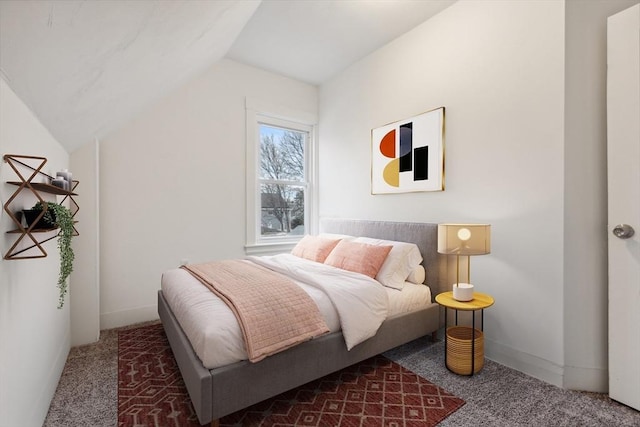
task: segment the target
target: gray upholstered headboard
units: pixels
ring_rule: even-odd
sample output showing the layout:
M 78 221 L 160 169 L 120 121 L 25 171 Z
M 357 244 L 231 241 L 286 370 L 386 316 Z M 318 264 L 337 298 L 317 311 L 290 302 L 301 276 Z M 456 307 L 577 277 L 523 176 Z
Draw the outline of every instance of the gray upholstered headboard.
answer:
M 361 220 L 334 218 L 321 218 L 320 223 L 320 232 L 327 233 L 341 234 L 407 242 L 416 244 L 420 250 L 423 257 L 423 265 L 427 273 L 426 282 L 429 286 L 434 297 L 439 293 L 449 290 L 446 281 L 446 273 L 447 269 L 445 257 L 437 252 L 437 223 L 416 223 Z

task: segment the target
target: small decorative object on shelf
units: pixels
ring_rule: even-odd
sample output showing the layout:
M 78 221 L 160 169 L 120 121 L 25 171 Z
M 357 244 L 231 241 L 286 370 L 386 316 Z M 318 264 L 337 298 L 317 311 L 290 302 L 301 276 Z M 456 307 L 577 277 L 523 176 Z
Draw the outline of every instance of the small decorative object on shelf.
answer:
M 71 238 L 79 234 L 75 228 L 75 216 L 80 209 L 74 198 L 77 194 L 73 192 L 80 182 L 71 179 L 71 173 L 66 170 L 62 171 L 61 181 L 41 171 L 48 160 L 43 157 L 7 154 L 2 157 L 13 170 L 20 180 L 7 182 L 18 187 L 2 207 L 18 228 L 6 232 L 18 235 L 15 242 L 5 254 L 3 259 L 10 260 L 40 258 L 48 256 L 42 244 L 57 237 L 61 258 L 60 271 L 58 282 L 60 293 L 58 308 L 62 308 L 67 290 L 67 279 L 73 268 L 74 253 L 71 247 Z M 35 205 L 30 209 L 22 209 L 23 206 L 17 206 L 16 198 L 25 190 L 31 194 L 35 200 Z M 46 194 L 63 197 L 59 203 L 47 201 L 42 197 Z M 68 200 L 70 208 L 62 205 Z M 26 225 L 21 221 L 24 216 Z M 59 229 L 59 233 L 52 233 Z M 39 177 L 40 182 L 36 181 Z
M 62 170 L 64 171 L 58 172 L 56 174 L 56 179 L 54 180 L 61 179 L 64 181 L 63 188 L 68 191 L 70 191 L 73 187 L 72 173 L 70 172 L 66 169 Z
M 46 215 L 41 215 L 43 208 L 32 208 L 30 209 L 23 209 L 22 212 L 27 227 L 32 227 L 32 230 L 52 230 L 58 227 L 55 223 L 55 218 L 51 221 L 46 220 Z
M 62 189 L 64 190 L 68 190 L 68 184 L 67 180 L 62 177 L 57 177 L 53 179 L 51 183 L 52 185 Z

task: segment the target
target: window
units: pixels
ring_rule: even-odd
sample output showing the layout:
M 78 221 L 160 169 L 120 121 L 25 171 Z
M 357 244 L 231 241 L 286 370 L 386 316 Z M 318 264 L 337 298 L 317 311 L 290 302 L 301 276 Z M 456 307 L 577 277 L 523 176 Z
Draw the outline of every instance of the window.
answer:
M 307 212 L 305 200 L 305 194 L 308 186 L 306 176 L 306 154 L 308 150 L 309 132 L 304 130 L 285 128 L 265 123 L 259 123 L 259 171 L 260 231 L 260 239 L 275 237 L 287 237 L 297 235 L 304 235 Z
M 294 119 L 272 116 L 247 109 L 247 253 L 266 253 L 287 250 L 291 247 L 303 236 L 312 232 L 315 206 L 314 197 L 314 126 L 305 122 L 294 115 Z

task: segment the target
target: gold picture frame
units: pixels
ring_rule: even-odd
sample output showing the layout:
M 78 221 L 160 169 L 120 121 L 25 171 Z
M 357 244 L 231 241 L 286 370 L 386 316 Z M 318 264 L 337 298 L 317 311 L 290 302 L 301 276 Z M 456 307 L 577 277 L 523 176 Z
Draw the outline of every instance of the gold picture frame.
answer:
M 444 191 L 444 137 L 445 107 L 440 107 L 410 118 L 398 121 L 371 130 L 372 157 L 371 164 L 371 194 L 380 194 L 435 191 Z

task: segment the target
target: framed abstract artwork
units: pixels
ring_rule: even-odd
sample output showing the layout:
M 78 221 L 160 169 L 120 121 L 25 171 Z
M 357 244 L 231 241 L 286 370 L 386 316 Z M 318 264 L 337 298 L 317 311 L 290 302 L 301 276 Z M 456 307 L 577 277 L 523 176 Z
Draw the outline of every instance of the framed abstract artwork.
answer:
M 441 107 L 422 114 L 373 129 L 371 133 L 372 145 L 371 190 L 372 194 L 381 194 L 444 190 L 444 124 L 445 108 Z

